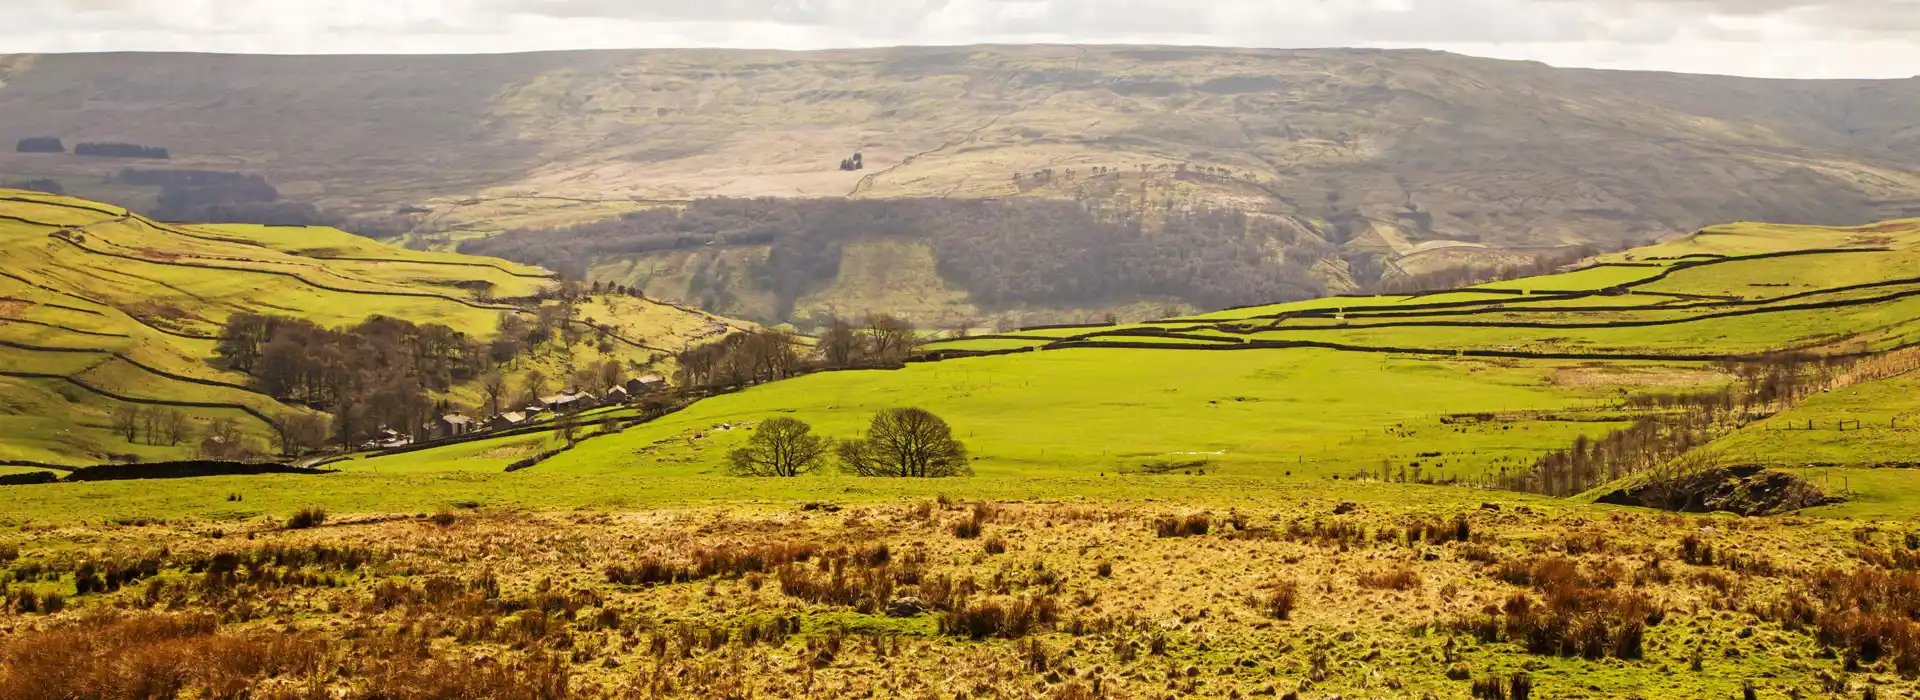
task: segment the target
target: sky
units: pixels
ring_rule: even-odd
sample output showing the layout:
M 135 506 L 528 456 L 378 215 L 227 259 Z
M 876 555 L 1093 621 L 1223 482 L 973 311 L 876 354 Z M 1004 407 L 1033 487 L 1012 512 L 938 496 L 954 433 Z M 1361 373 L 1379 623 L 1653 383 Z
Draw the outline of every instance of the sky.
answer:
M 705 47 L 803 49 L 990 43 L 1157 44 L 1288 48 L 1347 46 L 1438 49 L 1479 56 L 1534 60 L 1560 66 L 1669 71 L 1794 78 L 1902 78 L 1920 75 L 1920 0 L 3 0 L 8 21 L 0 25 L 0 53 L 144 50 L 249 53 L 473 53 L 567 49 Z

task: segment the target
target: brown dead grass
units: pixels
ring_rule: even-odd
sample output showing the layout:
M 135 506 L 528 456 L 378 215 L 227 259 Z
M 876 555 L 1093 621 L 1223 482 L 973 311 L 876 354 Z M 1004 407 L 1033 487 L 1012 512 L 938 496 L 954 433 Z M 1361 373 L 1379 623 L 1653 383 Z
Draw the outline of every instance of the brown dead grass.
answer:
M 0 533 L 19 554 L 0 572 L 0 598 L 28 592 L 65 595 L 63 612 L 0 612 L 0 697 L 36 697 L 20 688 L 56 688 L 65 697 L 148 698 L 156 688 L 190 697 L 362 697 L 378 688 L 408 688 L 389 697 L 1100 697 L 1231 696 L 1466 697 L 1474 679 L 1498 678 L 1510 693 L 1513 672 L 1544 656 L 1604 659 L 1607 665 L 1531 673 L 1538 697 L 1598 697 L 1634 693 L 1632 684 L 1704 658 L 1706 672 L 1662 678 L 1679 695 L 1707 694 L 1721 678 L 1763 678 L 1770 693 L 1822 696 L 1834 683 L 1895 698 L 1916 688 L 1905 679 L 1917 597 L 1904 533 L 1814 521 L 1695 518 L 1581 511 L 1443 510 L 1369 503 L 1368 513 L 1331 516 L 1332 504 L 1310 503 L 1208 516 L 1204 530 L 1160 507 L 925 502 L 812 510 L 695 509 L 624 515 L 463 514 L 452 527 L 429 518 L 362 521 L 324 528 L 223 533 L 196 524 Z M 980 524 L 990 535 L 970 540 L 952 536 L 954 523 Z M 71 583 L 83 566 L 103 583 L 80 594 Z

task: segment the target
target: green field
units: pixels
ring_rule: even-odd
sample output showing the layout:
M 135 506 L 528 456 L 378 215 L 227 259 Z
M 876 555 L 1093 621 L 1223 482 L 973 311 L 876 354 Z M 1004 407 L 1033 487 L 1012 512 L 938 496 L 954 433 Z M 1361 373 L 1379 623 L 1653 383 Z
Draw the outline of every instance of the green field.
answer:
M 545 271 L 501 260 L 403 250 L 329 228 L 162 224 L 119 208 L 71 198 L 8 190 L 0 194 L 0 300 L 0 436 L 0 460 L 81 466 L 117 459 L 156 460 L 186 458 L 190 445 L 157 446 L 128 441 L 110 429 L 109 412 L 126 402 L 187 412 L 198 434 L 218 418 L 235 419 L 253 440 L 271 445 L 272 421 L 304 411 L 249 389 L 249 378 L 212 364 L 216 336 L 229 315 L 244 312 L 298 317 L 332 327 L 354 325 L 376 315 L 446 325 L 474 337 L 489 338 L 502 314 L 523 314 L 533 306 L 491 300 L 529 297 L 555 284 Z M 595 298 L 582 306 L 582 321 L 615 329 L 607 342 L 522 359 L 511 368 L 510 384 L 532 370 L 557 378 L 606 358 L 637 366 L 665 362 L 671 352 L 727 326 L 723 320 L 637 298 Z M 458 386 L 439 398 L 471 411 L 482 402 L 476 386 Z

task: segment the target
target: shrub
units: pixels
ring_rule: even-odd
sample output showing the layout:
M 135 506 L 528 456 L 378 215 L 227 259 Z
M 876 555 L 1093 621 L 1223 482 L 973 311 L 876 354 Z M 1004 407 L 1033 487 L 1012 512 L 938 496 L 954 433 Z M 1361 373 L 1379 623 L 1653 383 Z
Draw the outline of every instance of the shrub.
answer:
M 951 612 L 942 614 L 938 621 L 939 632 L 944 635 L 966 637 L 977 640 L 992 637 L 1017 639 L 1050 626 L 1058 620 L 1058 605 L 1049 595 L 1036 595 L 1004 602 L 968 600 Z
M 1568 657 L 1637 659 L 1643 657 L 1645 628 L 1660 623 L 1665 613 L 1644 594 L 1582 587 L 1575 585 L 1561 585 L 1547 591 L 1544 604 L 1537 603 L 1524 593 L 1516 592 L 1502 607 L 1486 609 L 1481 617 L 1454 623 L 1454 630 L 1470 633 L 1485 642 L 1504 640 L 1524 645 L 1530 654 Z
M 972 539 L 980 537 L 983 527 L 983 523 L 977 519 L 969 519 L 955 524 L 952 529 L 954 536 L 959 539 Z
M 1206 535 L 1211 529 L 1211 520 L 1207 514 L 1194 514 L 1181 518 L 1168 516 L 1157 519 L 1154 524 L 1157 536 L 1162 538 Z
M 299 510 L 286 521 L 286 529 L 305 529 L 315 527 L 324 523 L 327 518 L 327 513 L 319 507 L 307 507 Z
M 1005 553 L 1007 546 L 1005 541 L 1001 538 L 995 537 L 984 542 L 984 551 L 990 555 L 996 555 Z

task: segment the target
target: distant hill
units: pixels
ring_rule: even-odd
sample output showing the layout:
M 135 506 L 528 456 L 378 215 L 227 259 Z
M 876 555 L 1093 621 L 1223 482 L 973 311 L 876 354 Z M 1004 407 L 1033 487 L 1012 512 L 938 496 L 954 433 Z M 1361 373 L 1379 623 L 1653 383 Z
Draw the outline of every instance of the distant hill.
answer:
M 1031 197 L 1080 200 L 1139 213 L 1230 206 L 1271 220 L 1271 228 L 1313 236 L 1336 249 L 1307 267 L 1314 282 L 1334 292 L 1434 267 L 1510 262 L 1556 247 L 1590 243 L 1614 249 L 1732 219 L 1843 225 L 1920 214 L 1920 80 L 1796 81 L 1565 69 L 1423 51 L 1017 46 L 826 51 L 619 51 L 480 56 L 305 57 L 106 54 L 0 57 L 0 137 L 130 142 L 169 150 L 173 167 L 259 172 L 290 198 L 335 210 L 406 219 L 407 241 L 440 245 L 513 228 L 581 223 L 702 197 Z M 1008 313 L 944 276 L 907 299 L 871 295 L 886 276 L 852 274 L 815 290 L 819 308 L 911 302 L 950 317 Z M 124 163 L 64 154 L 4 154 L 0 169 L 9 179 L 53 178 L 78 194 Z M 651 252 L 580 261 L 608 279 L 647 281 L 646 271 L 674 267 L 659 290 L 689 301 L 703 298 L 683 282 L 715 264 Z M 1097 300 L 1062 300 L 1051 306 L 1086 313 L 1134 304 L 1204 306 L 1195 300 L 1143 290 Z M 732 310 L 771 319 L 782 309 L 769 285 L 735 284 Z M 911 236 L 849 249 L 848 255 L 938 257 L 937 242 Z M 730 268 L 765 262 L 767 249 L 729 245 Z M 153 193 L 118 186 L 99 195 L 134 202 Z M 841 167 L 857 152 L 862 169 Z
M 225 422 L 258 453 L 278 451 L 281 429 L 306 416 L 352 415 L 354 442 L 384 426 L 415 433 L 393 416 L 431 417 L 454 411 L 474 416 L 486 410 L 482 376 L 500 372 L 514 400 L 528 390 L 532 372 L 544 374 L 546 391 L 567 388 L 575 372 L 613 361 L 624 377 L 726 327 L 726 321 L 642 299 L 606 294 L 575 298 L 570 308 L 549 298 L 558 286 L 549 272 L 496 259 L 403 250 L 328 228 L 165 224 L 111 205 L 35 192 L 0 189 L 0 464 L 86 465 L 118 459 L 177 459 L 189 456 Z M 264 332 L 254 341 L 258 355 L 305 353 L 278 376 L 230 361 L 228 327 L 245 315 L 310 325 L 311 331 L 285 338 Z M 498 344 L 505 316 L 521 320 L 522 338 L 541 331 L 545 342 Z M 365 329 L 322 350 L 323 329 Z M 176 416 L 184 422 L 178 432 L 153 423 Z M 138 426 L 122 423 L 133 410 L 141 412 Z

